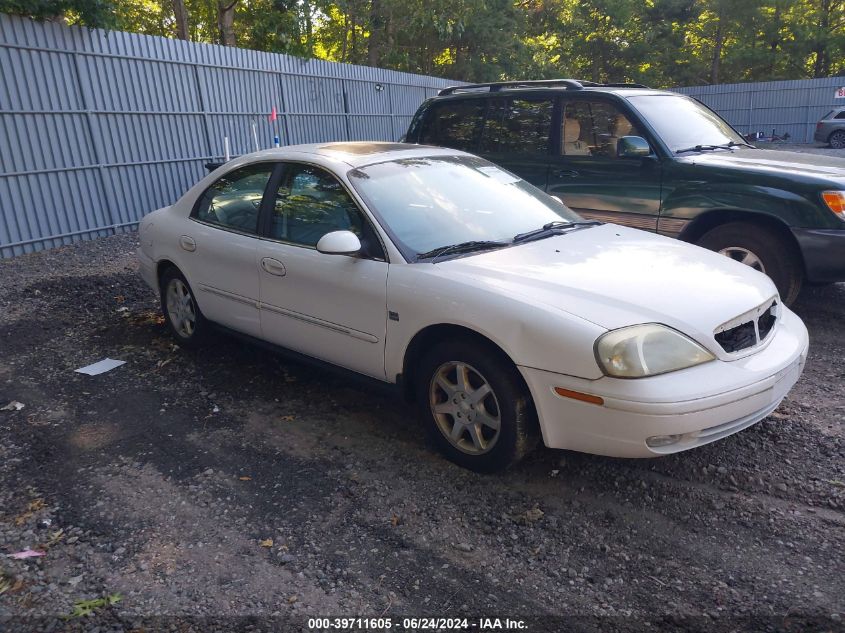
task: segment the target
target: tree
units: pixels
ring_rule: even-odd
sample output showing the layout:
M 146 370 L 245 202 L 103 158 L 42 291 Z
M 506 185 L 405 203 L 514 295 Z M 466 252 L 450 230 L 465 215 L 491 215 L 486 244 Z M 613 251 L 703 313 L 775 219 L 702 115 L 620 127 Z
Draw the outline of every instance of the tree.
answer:
M 235 33 L 234 26 L 235 10 L 238 0 L 218 0 L 217 7 L 217 21 L 219 33 L 219 43 L 225 46 L 237 47 L 237 39 Z
M 184 0 L 172 0 L 172 4 L 173 8 L 176 25 L 176 37 L 183 40 L 190 40 L 189 34 L 188 15 Z

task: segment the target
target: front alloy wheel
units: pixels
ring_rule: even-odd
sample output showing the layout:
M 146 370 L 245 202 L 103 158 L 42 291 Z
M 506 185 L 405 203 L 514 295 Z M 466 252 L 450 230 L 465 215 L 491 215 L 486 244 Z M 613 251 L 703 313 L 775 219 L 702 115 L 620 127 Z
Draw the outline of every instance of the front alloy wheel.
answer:
M 836 149 L 841 149 L 845 148 L 845 131 L 839 130 L 831 134 L 829 138 L 829 144 L 831 148 Z
M 433 345 L 416 366 L 416 399 L 422 420 L 433 443 L 452 461 L 463 467 L 482 472 L 502 470 L 515 463 L 535 447 L 540 437 L 536 413 L 526 385 L 515 365 L 501 350 L 483 340 L 469 337 L 445 340 Z
M 470 364 L 458 361 L 450 361 L 441 365 L 436 371 L 430 384 L 429 399 L 432 414 L 441 433 L 455 448 L 471 455 L 478 455 L 486 453 L 492 449 L 500 435 L 501 421 L 499 405 L 492 387 L 482 374 Z

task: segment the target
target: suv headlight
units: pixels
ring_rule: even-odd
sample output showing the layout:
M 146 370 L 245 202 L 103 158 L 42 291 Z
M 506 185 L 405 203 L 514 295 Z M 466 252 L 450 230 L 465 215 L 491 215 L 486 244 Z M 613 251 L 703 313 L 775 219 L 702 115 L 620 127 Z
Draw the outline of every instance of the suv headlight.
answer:
M 699 344 L 678 331 L 660 324 L 643 324 L 618 329 L 605 333 L 595 343 L 596 356 L 600 366 L 606 375 L 623 378 L 636 378 L 656 375 L 687 368 L 716 359 L 713 355 Z
M 821 194 L 822 199 L 828 208 L 836 214 L 840 219 L 845 220 L 845 191 L 823 191 Z

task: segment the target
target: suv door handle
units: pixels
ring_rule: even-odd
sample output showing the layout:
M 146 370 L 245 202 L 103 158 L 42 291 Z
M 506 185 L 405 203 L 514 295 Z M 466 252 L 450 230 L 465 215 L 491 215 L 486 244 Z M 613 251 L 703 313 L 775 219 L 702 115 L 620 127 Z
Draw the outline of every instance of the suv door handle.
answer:
M 286 268 L 281 262 L 272 258 L 266 257 L 261 260 L 261 267 L 268 273 L 277 276 L 286 276 Z
M 196 250 L 196 243 L 194 239 L 186 235 L 182 235 L 179 239 L 179 244 L 182 249 L 187 251 L 192 252 Z
M 580 173 L 576 170 L 567 170 L 563 169 L 559 170 L 553 172 L 553 176 L 558 178 L 577 177 Z

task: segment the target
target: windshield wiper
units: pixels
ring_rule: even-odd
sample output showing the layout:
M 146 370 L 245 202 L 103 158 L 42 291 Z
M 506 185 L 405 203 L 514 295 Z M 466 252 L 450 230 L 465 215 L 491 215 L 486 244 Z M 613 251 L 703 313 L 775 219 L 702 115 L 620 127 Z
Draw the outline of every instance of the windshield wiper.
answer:
M 446 255 L 453 255 L 504 247 L 510 245 L 511 241 L 477 240 L 473 240 L 440 247 L 416 255 L 416 261 L 432 258 L 431 263 L 435 263 L 437 259 Z
M 603 222 L 595 221 L 579 221 L 573 222 L 559 221 L 556 221 L 545 224 L 542 228 L 516 235 L 513 239 L 513 243 L 519 243 L 541 239 L 555 235 L 560 235 L 572 228 L 600 225 Z
M 696 151 L 710 151 L 720 149 L 730 149 L 742 146 L 752 148 L 756 147 L 746 142 L 731 141 L 726 144 L 700 144 L 695 146 L 677 150 L 674 152 L 677 154 Z

